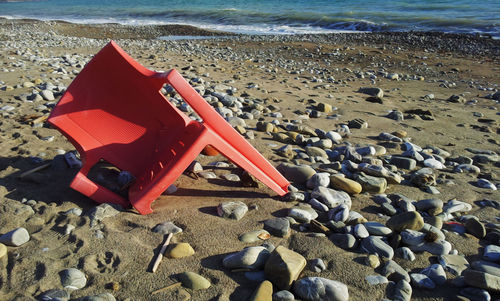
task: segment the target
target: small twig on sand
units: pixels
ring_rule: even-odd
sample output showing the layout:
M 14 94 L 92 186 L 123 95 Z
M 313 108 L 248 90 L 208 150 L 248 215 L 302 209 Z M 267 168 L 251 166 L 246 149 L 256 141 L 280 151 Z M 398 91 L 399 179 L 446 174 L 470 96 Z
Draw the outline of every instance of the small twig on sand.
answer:
M 160 251 L 156 259 L 152 268 L 152 272 L 155 273 L 159 265 L 162 260 L 164 252 L 165 252 L 168 245 L 173 235 L 173 233 L 169 233 L 169 234 L 166 239 L 162 246 Z
M 181 286 L 182 283 L 180 282 L 176 282 L 174 283 L 169 285 L 165 287 L 159 289 L 152 292 L 151 295 L 154 295 L 158 293 L 163 292 L 170 289 L 176 288 L 180 286 Z
M 25 172 L 20 175 L 19 176 L 20 180 L 21 179 L 31 174 L 44 169 L 48 167 L 53 163 L 49 162 L 42 165 L 32 169 Z

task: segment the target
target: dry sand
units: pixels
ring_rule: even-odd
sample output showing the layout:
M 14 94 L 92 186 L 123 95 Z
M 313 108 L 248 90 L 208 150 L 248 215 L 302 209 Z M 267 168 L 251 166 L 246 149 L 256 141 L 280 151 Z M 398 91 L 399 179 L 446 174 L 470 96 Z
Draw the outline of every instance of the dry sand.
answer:
M 97 204 L 67 187 L 77 170 L 47 168 L 24 179 L 17 178 L 22 172 L 43 164 L 32 157 L 48 162 L 60 152 L 74 150 L 73 146 L 56 130 L 47 125 L 35 128 L 22 119 L 28 115 L 40 116 L 50 111 L 36 108 L 47 101 L 25 102 L 16 99 L 20 94 L 32 92 L 36 87 L 23 88 L 23 82 L 50 82 L 67 86 L 74 77 L 71 70 L 79 68 L 64 66 L 60 57 L 74 54 L 84 63 L 111 39 L 146 67 L 157 70 L 179 69 L 188 78 L 195 76 L 203 78 L 207 87 L 221 82 L 237 88 L 237 96 L 245 93 L 279 107 L 284 119 L 296 120 L 295 110 L 305 112 L 310 99 L 337 107 L 338 119 L 314 118 L 305 121 L 310 127 L 330 130 L 357 117 L 368 122 L 368 129 L 353 129 L 349 143 L 379 143 L 373 138 L 382 132 L 405 131 L 415 144 L 441 147 L 454 155 L 473 156 L 465 148 L 470 147 L 499 152 L 498 103 L 484 97 L 495 92 L 479 90 L 477 86 L 500 89 L 499 41 L 462 38 L 473 49 L 488 49 L 473 53 L 465 48 L 440 49 L 431 46 L 450 41 L 445 37 L 435 37 L 424 43 L 392 41 L 390 36 L 347 38 L 338 42 L 336 38 L 293 38 L 280 40 L 275 38 L 212 39 L 191 41 L 163 41 L 150 39 L 165 34 L 198 35 L 200 31 L 187 29 L 133 29 L 116 25 L 83 26 L 63 23 L 3 20 L 0 26 L 0 86 L 11 86 L 15 89 L 0 90 L 0 108 L 10 104 L 14 109 L 3 113 L 0 125 L 0 235 L 18 227 L 25 227 L 31 235 L 30 241 L 20 247 L 8 247 L 8 259 L 4 257 L 0 267 L 0 300 L 32 300 L 45 290 L 62 288 L 58 272 L 73 267 L 82 270 L 88 277 L 87 286 L 70 294 L 72 299 L 104 292 L 112 293 L 119 300 L 184 300 L 190 295 L 192 300 L 242 300 L 248 297 L 258 284 L 223 268 L 221 263 L 224 256 L 249 245 L 238 240 L 239 234 L 262 228 L 262 221 L 275 216 L 286 216 L 286 209 L 295 204 L 282 202 L 268 187 L 247 188 L 219 179 L 213 180 L 195 179 L 183 174 L 175 183 L 179 190 L 173 195 L 159 197 L 153 204 L 154 213 L 144 217 L 129 209 L 101 222 L 102 238 L 97 238 L 86 213 Z M 340 281 L 348 285 L 351 300 L 382 300 L 385 296 L 385 285 L 370 286 L 363 278 L 377 273 L 363 263 L 364 254 L 340 249 L 325 237 L 313 237 L 295 227 L 289 238 L 270 237 L 269 241 L 276 246 L 281 245 L 291 248 L 308 259 L 323 258 L 328 268 L 319 274 L 304 269 L 303 276 L 319 276 Z M 445 201 L 455 198 L 473 205 L 472 213 L 485 222 L 497 223 L 498 210 L 490 207 L 481 208 L 474 202 L 483 199 L 500 200 L 498 192 L 474 186 L 475 175 L 453 173 L 448 170 L 437 172 L 438 178 L 454 180 L 455 186 L 437 185 L 441 195 L 433 196 L 411 185 L 390 185 L 385 193 L 401 193 L 415 200 L 437 197 Z M 155 274 L 148 271 L 164 237 L 151 231 L 155 224 L 171 220 L 184 230 L 172 240 L 191 244 L 196 253 L 190 258 L 164 260 Z M 211 280 L 210 289 L 196 291 L 178 287 L 152 296 L 151 292 L 174 282 L 173 276 L 184 271 L 196 272 Z M 459 252 L 471 260 L 479 257 L 485 244 L 470 235 L 449 234 L 448 239 Z M 215 213 L 219 202 L 236 200 L 257 206 L 238 221 L 221 218 Z M 285 160 L 272 151 L 283 144 L 272 140 L 271 135 L 255 131 L 256 139 L 249 141 L 275 165 Z M 353 208 L 369 220 L 383 221 L 369 193 L 353 196 Z M 458 294 L 459 288 L 447 283 L 432 291 L 413 291 L 413 300 L 444 300 Z M 378 76 L 374 85 L 369 78 L 358 78 L 353 71 L 381 70 L 393 73 L 424 76 L 424 80 L 391 80 Z M 431 110 L 435 120 L 408 119 L 399 123 L 384 116 L 392 109 L 403 111 L 414 109 Z M 356 91 L 363 86 L 375 86 L 384 89 L 383 104 L 366 102 L 366 96 Z M 409 270 L 427 267 L 435 258 L 427 253 L 419 253 L 414 263 L 395 259 Z M 498 163 L 481 165 L 482 175 L 498 184 Z M 452 94 L 464 94 L 467 100 L 478 100 L 473 104 L 450 103 L 446 101 Z M 81 208 L 84 213 L 80 217 L 61 214 L 72 208 Z M 198 160 L 204 164 L 225 158 L 200 156 Z M 315 82 L 314 78 L 325 79 L 330 76 L 335 77 L 335 83 Z M 64 228 L 69 223 L 76 227 L 70 235 L 64 235 Z M 481 113 L 490 123 L 480 122 L 473 112 Z M 389 154 L 401 154 L 401 149 L 388 148 Z M 257 120 L 247 120 L 248 129 L 254 128 Z M 434 101 L 422 97 L 428 94 L 435 94 Z M 53 141 L 44 141 L 39 138 L 53 136 Z M 61 65 L 69 74 L 57 72 Z M 308 70 L 324 71 L 314 75 Z M 30 205 L 22 204 L 27 200 L 34 200 Z M 259 88 L 248 88 L 253 82 Z M 229 172 L 221 169 L 218 174 Z

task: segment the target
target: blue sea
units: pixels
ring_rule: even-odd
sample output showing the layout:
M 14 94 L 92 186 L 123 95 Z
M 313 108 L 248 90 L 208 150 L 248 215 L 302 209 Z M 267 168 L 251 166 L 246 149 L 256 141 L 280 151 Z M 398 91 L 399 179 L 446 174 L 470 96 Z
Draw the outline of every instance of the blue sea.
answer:
M 474 33 L 487 34 L 500 39 L 500 0 L 484 0 L 480 1 L 462 0 L 415 0 L 411 1 L 369 0 L 360 1 L 348 0 L 307 0 L 295 1 L 273 0 L 102 0 L 62 0 L 10 1 L 0 0 L 0 16 L 8 18 L 31 18 L 43 20 L 61 20 L 79 23 L 116 23 L 136 25 L 153 24 L 186 24 L 204 28 L 241 33 L 268 34 L 326 33 L 348 31 L 434 31 L 456 33 Z

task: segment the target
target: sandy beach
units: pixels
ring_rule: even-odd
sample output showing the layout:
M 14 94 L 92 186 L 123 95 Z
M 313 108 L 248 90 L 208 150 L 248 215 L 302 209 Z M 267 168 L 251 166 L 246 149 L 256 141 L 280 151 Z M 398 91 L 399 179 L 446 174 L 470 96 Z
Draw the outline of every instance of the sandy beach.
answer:
M 500 40 L 474 35 L 408 32 L 392 33 L 346 33 L 318 35 L 248 36 L 205 30 L 189 26 L 128 26 L 116 24 L 83 25 L 64 22 L 0 19 L 0 220 L 0 236 L 21 227 L 28 231 L 30 239 L 19 246 L 6 245 L 6 255 L 0 254 L 0 300 L 38 300 L 49 290 L 58 290 L 60 300 L 263 300 L 249 298 L 269 274 L 262 265 L 254 269 L 225 267 L 223 261 L 229 254 L 264 244 L 268 254 L 280 245 L 299 254 L 307 263 L 296 278 L 319 277 L 340 282 L 347 287 L 349 300 L 405 300 L 400 274 L 385 272 L 386 262 L 395 262 L 410 274 L 422 274 L 422 270 L 443 261 L 442 255 L 461 255 L 467 262 L 457 275 L 444 265 L 446 280 L 430 289 L 411 281 L 410 300 L 490 300 L 473 298 L 486 292 L 492 300 L 500 299 L 500 276 L 476 268 L 490 280 L 478 285 L 465 274 L 486 258 L 491 245 L 500 248 L 499 138 L 500 64 Z M 336 208 L 319 199 L 320 206 L 310 200 L 318 190 L 310 175 L 283 172 L 298 190 L 284 199 L 261 183 L 258 187 L 244 187 L 239 180 L 231 181 L 227 174 L 242 174 L 236 166 L 220 167 L 213 162 L 229 162 L 224 156 L 198 156 L 204 171 L 215 173 L 215 179 L 185 173 L 175 182 L 176 192 L 160 196 L 153 204 L 154 213 L 143 216 L 131 208 L 105 208 L 68 187 L 79 168 L 69 168 L 63 156 L 76 148 L 44 119 L 86 63 L 112 39 L 132 57 L 149 69 L 166 71 L 175 68 L 214 106 L 226 113 L 251 144 L 275 166 L 286 164 L 306 166 L 316 173 L 326 173 L 327 187 L 340 191 L 330 178 L 342 174 L 363 186 L 361 193 L 351 193 L 348 212 L 360 214 L 334 221 Z M 392 217 L 416 211 L 419 219 L 435 227 L 443 239 L 428 240 L 414 246 L 401 241 L 402 228 L 377 239 L 395 253 L 388 258 L 378 249 L 366 252 L 367 237 L 357 232 L 362 224 L 375 221 L 385 226 Z M 181 258 L 164 258 L 156 273 L 150 271 L 166 235 L 152 230 L 163 222 L 171 222 L 183 230 L 173 236 L 172 243 L 188 243 L 195 253 Z M 253 242 L 242 242 L 240 235 L 265 228 L 265 220 L 290 217 L 290 231 L 283 237 L 273 234 Z M 153 293 L 178 281 L 185 272 L 195 272 L 210 282 L 210 287 L 196 290 L 185 284 Z M 241 201 L 249 209 L 240 220 L 220 217 L 217 208 L 221 203 Z M 74 267 L 85 275 L 86 283 L 77 290 L 62 283 L 63 271 Z M 119 170 L 103 167 L 94 171 L 96 180 L 114 182 Z M 429 182 L 420 185 L 416 172 L 430 166 Z M 380 267 L 367 265 L 368 253 L 379 254 Z M 424 158 L 414 160 L 412 168 L 405 167 L 413 157 L 407 154 L 411 147 Z M 375 176 L 370 166 L 383 166 L 391 175 Z M 311 216 L 302 220 L 289 209 L 300 208 Z M 370 284 L 366 277 L 376 275 L 387 277 L 378 284 Z M 342 249 L 340 241 L 350 235 L 354 241 L 351 247 Z M 399 255 L 403 246 L 413 250 L 414 259 Z M 319 257 L 325 266 L 314 270 L 312 262 Z M 222 93 L 243 106 L 227 105 Z M 27 175 L 22 174 L 46 163 L 46 168 Z M 500 265 L 499 251 L 488 261 Z M 179 36 L 207 36 L 203 39 L 179 39 Z M 386 187 L 373 188 L 373 182 L 386 181 Z M 364 181 L 359 173 L 377 178 Z M 422 226 L 410 229 L 431 233 Z M 440 250 L 424 251 L 431 244 Z M 296 300 L 303 300 L 291 286 Z M 282 290 L 274 283 L 273 293 Z M 190 111 L 179 102 L 180 110 Z

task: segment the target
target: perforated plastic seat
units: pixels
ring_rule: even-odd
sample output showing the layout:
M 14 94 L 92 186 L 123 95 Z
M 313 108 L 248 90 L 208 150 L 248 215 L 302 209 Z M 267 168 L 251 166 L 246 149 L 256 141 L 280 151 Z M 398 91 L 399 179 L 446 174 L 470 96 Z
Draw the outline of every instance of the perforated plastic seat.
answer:
M 170 185 L 174 182 L 199 154 L 206 145 L 211 145 L 234 163 L 247 171 L 280 195 L 286 194 L 289 183 L 257 150 L 240 135 L 194 90 L 175 69 L 161 74 L 147 69 L 134 60 L 112 41 L 91 60 L 74 80 L 50 115 L 48 121 L 62 132 L 73 144 L 81 155 L 83 166 L 69 186 L 98 202 L 110 202 L 126 206 L 130 203 L 142 214 L 152 213 L 151 203 Z M 91 168 L 102 159 L 137 177 L 130 187 L 128 200 L 89 179 L 87 175 Z M 164 84 L 170 84 L 204 121 L 202 122 L 192 120 L 173 105 L 159 92 Z

